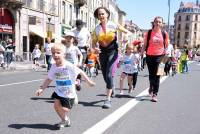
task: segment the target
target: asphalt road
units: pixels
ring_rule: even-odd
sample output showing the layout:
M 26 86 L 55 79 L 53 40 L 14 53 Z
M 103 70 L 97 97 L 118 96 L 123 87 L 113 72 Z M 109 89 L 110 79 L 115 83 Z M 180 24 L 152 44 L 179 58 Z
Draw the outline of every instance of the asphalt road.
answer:
M 101 74 L 93 80 L 97 83 L 95 87 L 88 87 L 83 81 L 83 89 L 78 93 L 79 99 L 79 104 L 74 106 L 69 115 L 73 126 L 59 130 L 56 129 L 54 124 L 58 123 L 60 120 L 56 114 L 53 107 L 53 101 L 50 97 L 54 89 L 54 84 L 52 83 L 50 87 L 46 89 L 43 95 L 37 98 L 34 94 L 35 91 L 45 78 L 47 74 L 45 71 L 40 71 L 36 72 L 32 71 L 21 71 L 0 73 L 0 134 L 65 134 L 63 133 L 72 134 L 90 133 L 95 134 L 101 133 L 108 134 L 200 134 L 199 119 L 200 121 L 200 114 L 199 98 L 200 94 L 199 89 L 200 63 L 196 62 L 189 64 L 190 72 L 186 74 L 178 74 L 173 77 L 163 77 L 158 96 L 158 102 L 154 103 L 150 101 L 150 97 L 146 96 L 147 92 L 144 90 L 148 88 L 148 78 L 146 70 L 139 73 L 137 86 L 134 92 L 130 95 L 125 90 L 125 95 L 121 96 L 118 95 L 112 99 L 112 109 L 102 109 L 101 107 L 105 98 L 105 86 Z M 115 79 L 116 92 L 119 93 L 119 75 L 119 71 L 116 81 Z M 125 84 L 125 88 L 127 88 L 127 84 Z

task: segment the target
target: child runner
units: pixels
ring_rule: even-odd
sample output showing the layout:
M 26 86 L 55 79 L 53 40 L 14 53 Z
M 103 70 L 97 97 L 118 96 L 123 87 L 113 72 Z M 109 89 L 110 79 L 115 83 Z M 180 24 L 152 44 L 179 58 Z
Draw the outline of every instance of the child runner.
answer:
M 39 44 L 36 44 L 34 49 L 32 53 L 33 59 L 33 64 L 35 65 L 34 68 L 36 71 L 40 65 L 38 61 L 41 55 L 41 52 L 39 48 Z
M 98 61 L 97 55 L 95 54 L 93 49 L 89 48 L 87 53 L 88 53 L 86 58 L 85 63 L 88 69 L 89 77 L 92 78 L 94 76 L 96 64 L 100 63 Z M 97 71 L 97 68 L 96 69 Z
M 54 79 L 55 81 L 55 86 L 56 84 L 55 90 L 52 95 L 53 98 L 55 98 L 54 104 L 54 108 L 56 112 L 61 119 L 61 122 L 56 126 L 59 128 L 70 126 L 70 120 L 68 116 L 68 114 L 74 103 L 74 99 L 76 95 L 75 86 L 75 82 L 78 74 L 82 74 L 81 75 L 86 81 L 90 86 L 94 86 L 95 84 L 94 82 L 90 80 L 84 72 L 76 66 L 65 60 L 64 55 L 65 57 L 65 47 L 63 44 L 59 43 L 54 43 L 51 49 L 53 58 L 55 62 L 52 66 L 48 73 L 48 76 L 44 82 L 40 87 L 40 88 L 36 90 L 35 94 L 38 96 L 42 94 L 43 92 Z
M 66 60 L 70 62 L 76 66 L 79 67 L 83 66 L 82 65 L 83 56 L 81 52 L 78 47 L 74 45 L 76 38 L 75 39 L 75 34 L 73 32 L 69 31 L 70 32 L 65 32 L 65 35 L 63 36 L 65 39 L 64 44 L 66 47 L 66 57 L 65 55 Z M 77 79 L 76 89 L 79 91 L 81 90 L 81 76 L 79 75 L 78 74 Z
M 133 76 L 132 71 L 132 67 L 133 63 L 132 65 L 133 59 L 133 55 L 132 51 L 133 47 L 132 45 L 128 45 L 126 49 L 126 52 L 122 59 L 122 61 L 121 61 L 123 65 L 122 70 L 122 72 L 120 78 L 120 95 L 123 95 L 123 85 L 125 77 L 128 76 L 128 82 L 129 88 L 129 92 L 131 92 L 132 88 L 132 82 L 131 84 L 132 80 L 132 74 Z

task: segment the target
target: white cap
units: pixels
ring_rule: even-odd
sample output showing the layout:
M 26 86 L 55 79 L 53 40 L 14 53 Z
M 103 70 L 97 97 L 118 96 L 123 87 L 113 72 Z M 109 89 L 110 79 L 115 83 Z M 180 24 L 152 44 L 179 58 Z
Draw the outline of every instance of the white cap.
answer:
M 70 36 L 74 37 L 75 39 L 75 35 L 74 32 L 70 31 L 66 31 L 65 29 L 63 37 Z

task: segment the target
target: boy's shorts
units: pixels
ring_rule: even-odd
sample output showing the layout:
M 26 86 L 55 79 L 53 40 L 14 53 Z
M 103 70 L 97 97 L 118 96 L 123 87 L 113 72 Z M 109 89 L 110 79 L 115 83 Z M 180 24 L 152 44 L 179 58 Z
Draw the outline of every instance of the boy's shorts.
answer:
M 74 98 L 64 98 L 57 95 L 58 94 L 54 92 L 51 97 L 55 99 L 61 100 L 60 101 L 62 106 L 67 108 L 70 109 L 73 107 L 74 102 Z

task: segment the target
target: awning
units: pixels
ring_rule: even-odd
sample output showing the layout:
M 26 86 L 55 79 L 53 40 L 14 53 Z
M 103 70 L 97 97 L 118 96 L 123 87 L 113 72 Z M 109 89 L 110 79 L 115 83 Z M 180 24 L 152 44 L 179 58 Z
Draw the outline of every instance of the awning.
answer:
M 46 38 L 47 37 L 47 33 L 45 31 L 44 33 L 44 28 L 40 26 L 34 25 L 29 25 L 29 33 L 32 33 L 37 35 L 43 38 Z

